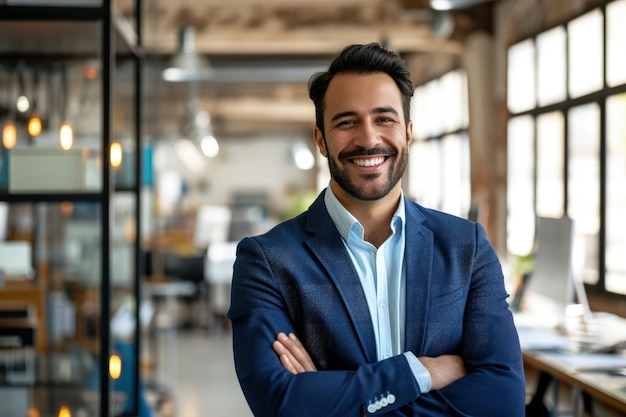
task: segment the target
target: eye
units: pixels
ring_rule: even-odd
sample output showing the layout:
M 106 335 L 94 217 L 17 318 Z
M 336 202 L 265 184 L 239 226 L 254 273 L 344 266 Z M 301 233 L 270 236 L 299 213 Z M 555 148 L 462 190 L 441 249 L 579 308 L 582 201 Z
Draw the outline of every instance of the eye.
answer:
M 354 125 L 357 123 L 355 120 L 347 119 L 346 120 L 342 120 L 337 123 L 337 126 L 340 127 L 344 127 Z

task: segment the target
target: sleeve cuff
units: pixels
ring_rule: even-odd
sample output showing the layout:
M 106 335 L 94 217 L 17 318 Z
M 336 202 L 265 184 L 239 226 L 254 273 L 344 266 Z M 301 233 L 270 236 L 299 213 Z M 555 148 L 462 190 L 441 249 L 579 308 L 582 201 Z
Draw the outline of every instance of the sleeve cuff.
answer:
M 417 358 L 412 352 L 405 352 L 404 355 L 406 358 L 417 383 L 420 389 L 421 393 L 426 393 L 430 392 L 431 388 L 431 379 L 430 375 L 428 371 L 425 367 Z

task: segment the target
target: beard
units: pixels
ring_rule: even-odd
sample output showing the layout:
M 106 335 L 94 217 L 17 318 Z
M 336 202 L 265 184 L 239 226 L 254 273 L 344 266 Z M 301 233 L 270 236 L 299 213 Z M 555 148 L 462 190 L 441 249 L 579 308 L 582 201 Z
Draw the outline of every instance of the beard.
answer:
M 343 190 L 356 199 L 367 201 L 371 201 L 380 199 L 387 195 L 396 185 L 400 180 L 406 168 L 408 161 L 408 150 L 406 146 L 401 149 L 400 153 L 390 156 L 390 158 L 396 158 L 386 173 L 381 173 L 362 175 L 359 177 L 366 182 L 365 186 L 360 186 L 356 184 L 348 169 L 340 169 L 337 160 L 333 156 L 328 158 L 329 169 L 331 176 Z M 348 156 L 355 156 L 379 153 L 379 150 L 368 150 L 370 151 L 353 152 Z M 386 180 L 381 184 L 379 184 L 379 178 L 385 175 L 387 176 Z M 346 156 L 340 154 L 340 158 L 345 160 Z

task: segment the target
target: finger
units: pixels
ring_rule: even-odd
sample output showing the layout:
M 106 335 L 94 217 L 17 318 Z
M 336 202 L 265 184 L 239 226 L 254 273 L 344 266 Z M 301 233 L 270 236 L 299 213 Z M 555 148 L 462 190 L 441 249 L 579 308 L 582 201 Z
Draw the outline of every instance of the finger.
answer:
M 312 371 L 316 370 L 311 359 L 306 350 L 302 344 L 293 333 L 290 333 L 288 337 L 283 334 L 279 334 L 279 338 L 284 347 L 288 350 L 291 355 L 292 362 L 294 362 L 294 366 L 303 371 Z
M 286 370 L 291 373 L 295 375 L 298 373 L 297 371 L 291 362 L 288 356 L 289 355 L 280 355 L 279 358 L 281 363 Z
M 280 355 L 287 354 L 291 364 L 298 373 L 303 372 L 312 372 L 317 370 L 313 362 L 306 349 L 297 337 L 291 332 L 288 337 L 283 331 L 277 334 L 275 343 L 280 343 L 280 345 L 275 348 L 276 353 Z
M 300 340 L 293 333 L 289 333 L 289 338 L 294 344 L 297 350 L 291 352 L 296 358 L 301 365 L 303 366 L 306 371 L 316 371 L 316 368 L 308 352 L 302 344 Z
M 276 340 L 272 345 L 274 350 L 278 355 L 281 363 L 290 373 L 295 374 L 305 372 L 306 370 L 303 365 L 299 363 L 297 358 L 295 358 L 288 348 L 280 341 Z

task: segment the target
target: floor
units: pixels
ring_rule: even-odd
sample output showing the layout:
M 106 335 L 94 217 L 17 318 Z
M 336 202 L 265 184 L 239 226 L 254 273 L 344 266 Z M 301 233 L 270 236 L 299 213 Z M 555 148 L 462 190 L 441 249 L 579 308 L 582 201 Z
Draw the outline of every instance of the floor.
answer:
M 163 367 L 157 371 L 155 378 L 173 394 L 174 402 L 159 415 L 174 417 L 253 417 L 244 398 L 235 375 L 231 346 L 231 333 L 227 330 L 212 332 L 200 329 L 193 330 L 178 330 L 172 339 L 170 334 L 163 335 L 158 342 Z

